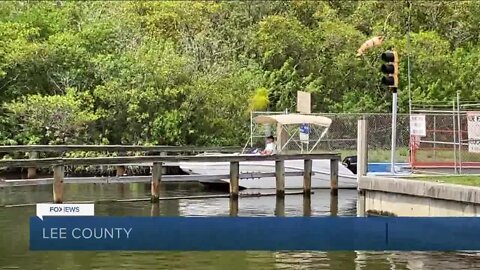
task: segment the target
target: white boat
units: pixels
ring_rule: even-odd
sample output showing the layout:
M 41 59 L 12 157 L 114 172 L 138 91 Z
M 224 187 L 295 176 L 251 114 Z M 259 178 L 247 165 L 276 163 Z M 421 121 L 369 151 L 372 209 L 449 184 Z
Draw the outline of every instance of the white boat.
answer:
M 331 124 L 332 120 L 326 117 L 321 116 L 294 114 L 284 114 L 280 115 L 264 115 L 258 116 L 254 119 L 257 124 L 261 124 L 276 125 L 278 155 L 285 153 L 312 153 L 326 133 Z M 230 166 L 229 162 L 197 162 L 180 162 L 179 167 L 188 174 L 207 175 L 229 175 L 230 170 Z M 330 188 L 330 160 L 312 160 L 312 188 Z M 285 160 L 285 172 L 287 173 L 285 184 L 285 189 L 298 189 L 303 188 L 303 175 L 288 176 L 288 172 L 303 172 L 304 160 Z M 275 161 L 257 161 L 255 162 L 240 162 L 240 174 L 250 174 L 254 177 L 256 173 L 271 173 L 275 172 Z M 269 177 L 255 178 L 241 178 L 239 183 L 241 187 L 251 189 L 272 189 L 276 187 L 276 180 L 274 176 Z M 355 175 L 339 161 L 339 171 L 338 188 L 357 188 L 357 179 Z M 229 183 L 229 178 L 212 181 L 208 181 L 215 183 Z M 212 154 L 215 155 L 246 155 L 243 153 L 235 154 Z M 307 126 L 307 131 L 299 126 L 303 127 Z
M 227 162 L 224 163 L 216 162 L 209 163 L 205 162 L 194 163 L 190 162 L 180 162 L 179 166 L 184 171 L 190 174 L 209 175 L 228 175 L 230 171 L 230 164 Z M 312 160 L 312 188 L 330 188 L 330 160 Z M 271 173 L 275 172 L 275 161 L 263 161 L 259 162 L 240 162 L 240 174 Z M 273 189 L 277 186 L 275 177 L 263 177 L 261 178 L 244 178 L 239 180 L 240 187 L 251 189 Z M 338 182 L 339 188 L 357 188 L 357 177 L 339 161 L 339 175 Z M 287 176 L 285 182 L 285 189 L 299 189 L 303 188 L 303 176 Z M 285 160 L 285 172 L 303 172 L 304 160 Z M 220 183 L 222 182 L 229 183 L 229 178 L 216 181 L 209 181 L 214 183 L 216 182 Z

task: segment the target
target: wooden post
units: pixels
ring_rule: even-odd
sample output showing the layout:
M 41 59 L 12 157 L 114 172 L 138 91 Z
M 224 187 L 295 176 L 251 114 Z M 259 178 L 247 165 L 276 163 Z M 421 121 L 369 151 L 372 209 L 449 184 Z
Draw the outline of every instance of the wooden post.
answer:
M 366 174 L 368 170 L 368 154 L 367 131 L 367 121 L 365 120 L 358 120 L 357 149 L 357 181 L 362 176 L 366 175 Z
M 360 190 L 358 191 L 357 208 L 357 217 L 365 217 L 365 192 L 364 190 Z
M 234 198 L 237 198 L 239 194 L 239 162 L 237 161 L 234 161 L 230 162 L 230 196 Z
M 34 178 L 36 177 L 37 169 L 36 167 L 29 167 L 27 170 L 27 178 L 30 179 Z M 38 152 L 30 152 L 29 155 L 29 159 L 34 159 L 38 158 Z
M 311 196 L 304 196 L 303 199 L 303 215 L 306 216 L 311 216 Z
M 331 159 L 330 162 L 331 186 L 331 195 L 334 196 L 338 195 L 338 160 L 336 159 Z
M 165 166 L 163 166 L 161 171 L 162 175 L 166 175 L 167 173 L 167 167 Z M 160 156 L 167 156 L 167 152 L 162 152 L 161 151 Z
M 277 142 L 277 150 L 279 154 L 281 153 L 285 153 L 286 149 L 284 150 L 282 150 L 282 146 L 283 148 L 288 140 L 289 136 L 288 132 L 284 129 L 282 124 L 278 123 L 277 124 L 276 130 Z
M 277 160 L 275 161 L 276 177 L 276 192 L 277 196 L 279 196 L 283 197 L 285 194 L 285 173 L 284 160 Z
M 338 196 L 336 195 L 331 195 L 330 198 L 330 210 L 331 216 L 337 216 L 338 212 Z
M 286 216 L 285 215 L 285 198 L 283 197 L 277 196 L 276 201 L 275 212 L 275 216 L 280 217 Z
M 116 176 L 121 176 L 125 175 L 126 171 L 126 170 L 125 166 L 121 165 L 123 166 L 116 166 Z
M 231 196 L 229 200 L 229 210 L 230 216 L 236 217 L 237 215 L 238 217 L 238 197 L 235 197 Z
M 151 184 L 151 202 L 154 203 L 159 202 L 159 186 L 161 179 L 162 173 L 162 169 L 163 165 L 162 162 L 154 162 L 153 165 L 152 177 Z
M 63 203 L 64 179 L 64 166 L 62 165 L 55 165 L 53 169 L 54 173 L 53 194 L 53 199 L 54 203 Z
M 312 168 L 312 160 L 308 159 L 305 159 L 304 162 L 304 196 L 310 196 L 311 194 L 311 186 Z

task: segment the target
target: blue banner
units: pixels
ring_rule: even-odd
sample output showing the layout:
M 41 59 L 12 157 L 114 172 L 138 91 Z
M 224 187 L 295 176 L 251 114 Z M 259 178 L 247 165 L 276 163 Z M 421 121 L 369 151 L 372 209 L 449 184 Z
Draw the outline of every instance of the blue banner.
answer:
M 480 218 L 424 218 L 370 217 L 366 218 L 348 217 L 44 217 L 43 221 L 37 217 L 30 217 L 30 250 L 162 250 L 185 251 L 234 250 L 324 250 L 359 250 L 372 251 L 395 250 L 399 251 L 458 250 L 480 250 Z
M 301 124 L 300 127 L 300 133 L 308 134 L 310 133 L 310 129 L 309 124 Z

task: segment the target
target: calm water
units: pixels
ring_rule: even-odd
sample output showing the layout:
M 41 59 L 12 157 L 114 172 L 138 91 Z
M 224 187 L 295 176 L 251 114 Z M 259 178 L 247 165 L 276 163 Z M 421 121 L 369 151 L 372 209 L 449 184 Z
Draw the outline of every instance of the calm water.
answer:
M 457 253 L 367 252 L 32 252 L 28 250 L 28 218 L 36 213 L 33 205 L 20 207 L 0 207 L 0 269 L 171 269 L 356 269 L 480 269 L 480 255 L 469 253 Z M 238 216 L 270 216 L 279 215 L 292 216 L 309 215 L 318 216 L 335 214 L 342 215 L 355 215 L 356 190 L 340 190 L 337 203 L 331 200 L 328 190 L 316 190 L 311 199 L 311 203 L 306 202 L 301 195 L 286 196 L 285 201 L 278 201 L 273 197 L 240 198 Z M 149 202 L 107 203 L 96 205 L 96 214 L 115 216 L 155 216 L 202 215 L 230 215 L 229 198 L 224 199 L 207 199 L 162 201 L 158 207 L 153 207 Z M 140 184 L 120 185 L 81 185 L 67 184 L 65 196 L 67 200 L 84 200 L 114 198 L 139 198 L 148 197 L 149 185 Z M 6 205 L 36 202 L 48 202 L 51 198 L 51 186 L 0 189 L 0 204 Z M 170 196 L 212 194 L 212 192 L 202 191 L 197 185 L 185 185 L 169 184 L 162 187 L 162 197 Z M 259 190 L 247 193 L 255 193 Z

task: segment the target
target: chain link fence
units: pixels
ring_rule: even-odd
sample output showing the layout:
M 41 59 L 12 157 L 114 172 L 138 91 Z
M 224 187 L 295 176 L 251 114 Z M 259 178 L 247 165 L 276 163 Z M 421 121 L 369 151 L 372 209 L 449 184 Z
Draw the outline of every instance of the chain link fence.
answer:
M 367 119 L 368 125 L 369 162 L 389 162 L 390 158 L 391 140 L 391 135 L 392 129 L 391 124 L 392 118 L 391 114 L 339 113 L 311 113 L 314 115 L 323 116 L 332 119 L 332 123 L 326 134 L 315 148 L 316 151 L 333 151 L 341 153 L 342 157 L 351 156 L 356 155 L 357 139 L 357 121 L 360 119 Z M 409 153 L 409 118 L 408 114 L 398 114 L 397 119 L 397 162 L 407 162 Z M 254 122 L 255 117 L 262 115 L 273 115 L 284 114 L 287 112 L 253 112 L 251 115 L 251 128 L 250 147 L 263 147 L 265 143 L 265 137 L 269 135 L 276 135 L 276 126 L 259 125 Z M 312 139 L 312 142 L 316 140 Z
M 459 173 L 468 172 L 468 168 L 480 168 L 480 153 L 469 152 L 469 145 L 467 125 L 467 111 L 455 111 L 426 109 L 414 109 L 411 114 L 425 114 L 425 122 L 426 136 L 419 137 L 410 135 L 410 114 L 397 114 L 396 154 L 395 158 L 397 163 L 409 163 L 412 168 L 420 170 L 428 169 L 448 169 L 448 173 L 453 172 Z M 331 151 L 338 152 L 342 155 L 342 159 L 348 156 L 355 156 L 357 148 L 357 121 L 362 118 L 368 121 L 368 162 L 390 162 L 391 156 L 392 115 L 387 113 L 313 113 L 312 115 L 324 116 L 332 119 L 332 123 L 326 134 L 315 148 L 316 151 Z M 262 148 L 265 142 L 265 137 L 269 135 L 276 135 L 276 126 L 257 125 L 253 120 L 256 116 L 266 115 L 284 114 L 288 112 L 253 112 L 251 116 L 251 129 L 250 146 Z M 293 125 L 294 129 L 299 127 Z
M 426 129 L 425 136 L 411 136 L 411 164 L 414 169 L 430 169 L 434 168 L 447 169 L 457 173 L 462 173 L 463 168 L 468 173 L 471 169 L 476 170 L 480 168 L 480 153 L 469 150 L 469 146 L 477 140 L 469 138 L 469 133 L 468 127 L 469 123 L 468 118 L 470 113 L 475 111 L 475 107 L 467 106 L 470 104 L 459 104 L 450 104 L 431 106 L 428 108 L 414 108 L 411 113 L 425 115 L 425 123 Z M 480 131 L 480 125 L 474 128 Z M 471 130 L 470 136 L 473 136 L 474 130 Z

